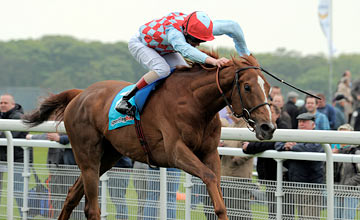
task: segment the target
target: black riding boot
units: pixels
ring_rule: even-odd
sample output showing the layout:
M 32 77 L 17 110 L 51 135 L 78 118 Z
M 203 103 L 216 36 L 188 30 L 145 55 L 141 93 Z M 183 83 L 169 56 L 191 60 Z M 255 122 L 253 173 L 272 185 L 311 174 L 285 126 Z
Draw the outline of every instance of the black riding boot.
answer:
M 125 95 L 124 95 L 120 102 L 117 104 L 115 108 L 119 113 L 128 115 L 133 116 L 134 113 L 131 105 L 128 101 L 128 100 L 134 96 L 139 89 L 138 90 L 137 86 L 135 86 Z

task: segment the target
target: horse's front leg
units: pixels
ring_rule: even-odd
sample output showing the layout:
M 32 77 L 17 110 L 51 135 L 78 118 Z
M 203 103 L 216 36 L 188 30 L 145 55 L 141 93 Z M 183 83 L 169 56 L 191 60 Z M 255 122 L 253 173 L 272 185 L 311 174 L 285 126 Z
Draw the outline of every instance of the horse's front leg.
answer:
M 203 159 L 203 163 L 211 170 L 212 170 L 217 178 L 217 186 L 219 194 L 223 201 L 223 197 L 220 185 L 221 181 L 221 164 L 220 157 L 217 150 L 211 153 L 207 154 Z
M 222 195 L 220 188 L 220 159 L 218 155 L 217 151 L 208 153 L 208 161 L 212 160 L 212 166 L 213 170 L 208 167 L 202 162 L 199 159 L 182 141 L 178 141 L 175 146 L 174 156 L 174 162 L 176 167 L 181 169 L 188 173 L 198 177 L 204 182 L 207 188 L 209 194 L 213 203 L 214 210 L 219 219 L 220 220 L 228 220 L 226 212 L 226 208 L 223 200 Z

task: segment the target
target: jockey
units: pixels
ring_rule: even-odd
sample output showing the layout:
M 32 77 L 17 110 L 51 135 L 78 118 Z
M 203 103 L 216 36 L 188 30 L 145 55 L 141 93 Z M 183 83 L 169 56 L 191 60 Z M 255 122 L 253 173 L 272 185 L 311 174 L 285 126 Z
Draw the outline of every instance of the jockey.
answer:
M 187 58 L 195 62 L 212 65 L 220 67 L 229 61 L 228 59 L 223 57 L 218 59 L 213 58 L 202 52 L 196 48 L 200 43 L 213 40 L 215 36 L 226 34 L 233 39 L 237 51 L 240 56 L 245 55 L 251 55 L 246 45 L 241 27 L 236 22 L 229 20 L 215 20 L 213 23 L 206 13 L 197 11 L 188 15 L 178 12 L 174 12 L 157 20 L 153 20 L 141 26 L 138 33 L 133 36 L 129 41 L 128 46 L 130 52 L 136 60 L 150 71 L 145 74 L 128 93 L 124 95 L 122 99 L 115 108 L 119 112 L 123 114 L 130 114 L 131 104 L 127 101 L 135 95 L 137 91 L 161 78 L 167 77 L 176 66 L 188 66 L 183 57 Z

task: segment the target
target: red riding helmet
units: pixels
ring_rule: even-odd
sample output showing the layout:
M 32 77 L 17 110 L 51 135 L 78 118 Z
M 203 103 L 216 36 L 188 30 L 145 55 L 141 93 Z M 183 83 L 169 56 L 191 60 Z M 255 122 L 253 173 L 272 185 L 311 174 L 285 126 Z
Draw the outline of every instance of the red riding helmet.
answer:
M 206 13 L 198 11 L 196 11 L 187 16 L 184 21 L 184 33 L 185 37 L 188 34 L 198 39 L 205 41 L 210 41 L 214 39 L 213 32 L 213 23 Z

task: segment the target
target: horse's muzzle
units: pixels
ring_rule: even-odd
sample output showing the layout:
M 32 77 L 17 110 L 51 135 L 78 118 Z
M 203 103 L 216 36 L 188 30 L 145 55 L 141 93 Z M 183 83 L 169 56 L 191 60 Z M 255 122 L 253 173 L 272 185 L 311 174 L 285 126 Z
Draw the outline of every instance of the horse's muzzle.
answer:
M 274 131 L 276 130 L 276 126 L 272 123 L 257 123 L 255 128 L 256 136 L 259 140 L 268 140 L 272 139 Z

